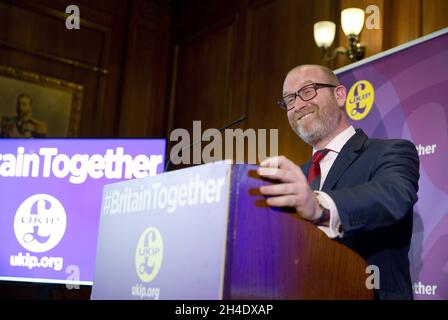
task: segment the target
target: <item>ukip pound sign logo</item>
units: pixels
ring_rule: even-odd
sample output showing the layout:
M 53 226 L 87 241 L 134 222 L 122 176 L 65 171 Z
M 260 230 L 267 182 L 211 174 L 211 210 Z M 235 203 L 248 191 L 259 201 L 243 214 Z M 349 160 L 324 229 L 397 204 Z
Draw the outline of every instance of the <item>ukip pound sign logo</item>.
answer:
M 145 230 L 141 235 L 137 244 L 135 256 L 136 270 L 139 277 L 141 281 L 146 282 L 151 282 L 157 275 L 160 269 L 162 263 L 163 257 L 163 242 L 162 237 L 158 229 L 154 227 L 150 227 Z
M 65 232 L 67 223 L 65 210 L 59 200 L 48 194 L 35 194 L 24 201 L 17 210 L 14 221 L 14 232 L 19 243 L 27 250 L 38 253 L 45 252 L 55 247 L 63 237 Z
M 355 83 L 351 88 L 348 94 L 346 104 L 346 109 L 347 113 L 351 119 L 356 120 L 360 120 L 366 117 L 369 113 L 372 107 L 374 100 L 374 89 L 372 85 L 368 80 L 362 80 Z

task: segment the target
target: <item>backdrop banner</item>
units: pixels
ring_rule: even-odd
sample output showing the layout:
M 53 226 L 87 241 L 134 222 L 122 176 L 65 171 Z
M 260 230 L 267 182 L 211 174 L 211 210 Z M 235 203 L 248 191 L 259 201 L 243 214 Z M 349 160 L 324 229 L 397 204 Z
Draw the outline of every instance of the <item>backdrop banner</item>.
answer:
M 93 280 L 103 185 L 110 183 L 155 175 L 163 172 L 166 143 L 165 139 L 0 139 L 0 239 L 2 244 L 0 248 L 0 280 L 51 283 L 60 283 L 70 285 L 91 285 Z
M 448 140 L 448 27 L 439 31 L 346 67 L 336 70 L 337 75 L 348 91 L 346 110 L 354 127 L 361 128 L 372 138 L 406 138 L 416 145 L 420 160 L 419 200 L 414 208 L 414 225 L 411 249 L 409 254 L 415 299 L 448 299 Z

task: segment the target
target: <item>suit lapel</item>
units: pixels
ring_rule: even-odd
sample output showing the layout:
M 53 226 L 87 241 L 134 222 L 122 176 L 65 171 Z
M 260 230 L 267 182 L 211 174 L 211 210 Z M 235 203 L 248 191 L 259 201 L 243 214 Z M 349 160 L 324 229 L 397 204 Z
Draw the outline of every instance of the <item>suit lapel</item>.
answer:
M 356 134 L 351 137 L 343 147 L 338 155 L 331 168 L 325 180 L 323 185 L 322 190 L 328 190 L 332 189 L 341 176 L 351 164 L 358 156 L 357 151 L 361 149 L 364 143 L 367 139 L 367 135 L 360 129 L 356 129 Z

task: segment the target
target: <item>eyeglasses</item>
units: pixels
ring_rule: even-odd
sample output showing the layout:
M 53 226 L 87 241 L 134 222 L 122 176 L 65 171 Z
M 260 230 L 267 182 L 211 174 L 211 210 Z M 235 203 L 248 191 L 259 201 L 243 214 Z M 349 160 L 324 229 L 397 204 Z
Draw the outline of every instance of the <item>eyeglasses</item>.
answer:
M 281 108 L 287 111 L 291 110 L 294 106 L 297 96 L 301 98 L 304 101 L 308 101 L 314 98 L 317 94 L 317 90 L 321 88 L 332 87 L 336 87 L 335 85 L 320 83 L 313 83 L 303 87 L 296 92 L 285 96 L 277 102 Z

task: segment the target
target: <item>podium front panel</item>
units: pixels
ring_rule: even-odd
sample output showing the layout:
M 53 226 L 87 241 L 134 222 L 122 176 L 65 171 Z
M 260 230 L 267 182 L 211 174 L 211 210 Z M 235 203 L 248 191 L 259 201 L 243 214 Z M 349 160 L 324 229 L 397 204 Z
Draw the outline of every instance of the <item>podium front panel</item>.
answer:
M 92 294 L 93 299 L 222 299 L 229 204 L 231 164 L 214 163 L 166 173 L 157 176 L 106 185 L 103 191 L 100 226 Z

